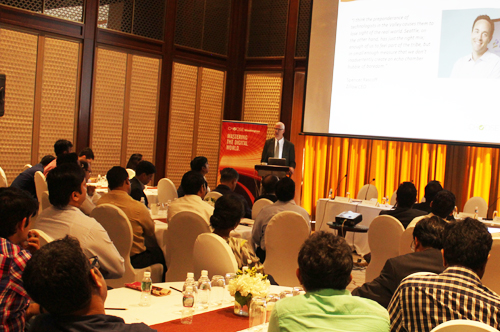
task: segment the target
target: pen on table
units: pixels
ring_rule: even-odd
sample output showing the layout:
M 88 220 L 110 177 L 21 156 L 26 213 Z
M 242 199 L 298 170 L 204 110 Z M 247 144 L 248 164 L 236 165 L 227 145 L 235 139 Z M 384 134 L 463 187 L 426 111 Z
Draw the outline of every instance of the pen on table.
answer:
M 125 308 L 105 308 L 105 310 L 128 310 Z
M 170 288 L 177 291 L 182 293 L 182 291 L 176 288 L 170 286 Z

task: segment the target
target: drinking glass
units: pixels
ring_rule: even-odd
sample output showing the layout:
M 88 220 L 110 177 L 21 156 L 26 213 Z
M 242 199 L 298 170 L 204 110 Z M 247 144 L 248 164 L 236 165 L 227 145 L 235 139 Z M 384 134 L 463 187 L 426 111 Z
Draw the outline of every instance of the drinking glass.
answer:
M 266 323 L 266 309 L 267 305 L 266 303 L 266 299 L 262 297 L 254 297 L 251 301 L 249 312 L 249 326 L 250 328 Z M 263 329 L 253 329 L 253 331 L 260 331 Z
M 223 276 L 219 275 L 214 275 L 211 282 L 211 290 L 212 304 L 215 305 L 221 305 L 222 303 L 223 298 L 225 290 L 225 280 Z
M 228 289 L 228 284 L 229 286 L 230 281 L 236 278 L 236 273 L 226 273 L 225 278 L 226 291 L 225 292 L 225 302 L 228 303 L 234 303 L 234 297 L 231 296 Z
M 284 290 L 286 291 L 282 291 L 280 294 L 280 299 L 286 298 L 287 297 L 291 297 L 293 296 L 293 292 L 289 290 Z
M 295 286 L 297 287 L 294 287 L 292 292 L 293 296 L 295 296 L 305 294 L 305 292 L 303 288 L 304 287 L 299 286 Z
M 158 215 L 159 209 L 158 203 L 150 203 L 151 214 L 155 216 Z
M 268 294 L 266 297 L 266 312 L 267 310 L 266 317 L 266 322 L 269 322 L 270 316 L 275 304 L 279 299 L 280 301 L 280 296 L 277 294 L 271 293 L 273 294 Z

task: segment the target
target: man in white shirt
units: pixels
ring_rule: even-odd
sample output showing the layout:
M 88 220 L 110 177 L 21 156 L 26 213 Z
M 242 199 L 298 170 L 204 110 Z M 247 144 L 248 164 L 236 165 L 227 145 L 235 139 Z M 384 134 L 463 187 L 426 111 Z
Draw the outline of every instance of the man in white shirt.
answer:
M 183 211 L 190 211 L 198 213 L 204 218 L 208 225 L 210 225 L 210 219 L 215 208 L 203 200 L 207 192 L 207 184 L 202 174 L 195 171 L 189 171 L 183 175 L 181 182 L 181 186 L 186 194 L 182 197 L 177 199 L 171 203 L 168 209 L 167 222 L 169 222 L 176 213 Z
M 481 15 L 476 18 L 474 22 L 471 35 L 472 53 L 458 59 L 454 65 L 450 78 L 500 78 L 500 57 L 488 50 L 488 45 L 492 39 L 494 32 L 494 24 L 488 15 Z
M 118 278 L 122 276 L 124 272 L 124 260 L 118 252 L 105 229 L 93 218 L 88 217 L 79 209 L 86 198 L 86 187 L 85 174 L 83 170 L 79 165 L 72 163 L 67 163 L 59 166 L 50 171 L 47 177 L 47 182 L 49 193 L 49 199 L 52 206 L 42 211 L 36 221 L 33 228 L 41 230 L 54 239 L 59 239 L 69 235 L 78 239 L 81 245 L 83 251 L 88 258 L 95 256 L 99 257 L 102 272 L 105 278 Z
M 265 231 L 268 224 L 274 215 L 284 211 L 289 211 L 296 212 L 302 215 L 307 222 L 310 232 L 310 219 L 309 215 L 305 209 L 297 205 L 294 200 L 295 192 L 295 184 L 293 180 L 287 177 L 279 180 L 276 186 L 276 194 L 278 201 L 271 205 L 265 207 L 259 212 L 252 229 L 252 238 L 255 245 L 257 246 L 256 253 L 263 263 L 265 259 Z
M 295 157 L 294 145 L 289 141 L 285 139 L 283 135 L 285 131 L 285 125 L 281 122 L 277 122 L 275 125 L 275 138 L 272 138 L 266 141 L 262 153 L 261 162 L 267 163 L 269 158 L 273 157 L 276 158 L 283 158 L 286 160 L 285 165 L 289 167 L 289 171 L 292 175 L 296 166 Z

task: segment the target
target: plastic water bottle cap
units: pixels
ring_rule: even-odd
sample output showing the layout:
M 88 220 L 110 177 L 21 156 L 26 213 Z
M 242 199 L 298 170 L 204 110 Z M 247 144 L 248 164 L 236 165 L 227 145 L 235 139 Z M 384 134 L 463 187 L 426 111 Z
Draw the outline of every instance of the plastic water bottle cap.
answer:
M 202 270 L 201 273 L 202 276 L 208 276 L 208 271 L 206 270 Z
M 144 273 L 144 277 L 150 277 L 151 275 L 151 273 L 147 271 L 145 272 Z
M 187 274 L 187 278 L 194 278 L 194 273 L 192 272 L 188 272 Z

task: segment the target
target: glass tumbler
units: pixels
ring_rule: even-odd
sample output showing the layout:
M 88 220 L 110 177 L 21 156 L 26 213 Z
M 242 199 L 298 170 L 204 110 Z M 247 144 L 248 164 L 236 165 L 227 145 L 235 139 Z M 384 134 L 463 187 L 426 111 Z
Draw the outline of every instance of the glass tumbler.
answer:
M 223 276 L 219 275 L 215 275 L 212 277 L 211 286 L 211 291 L 212 303 L 215 305 L 221 305 L 224 296 L 225 290 L 225 280 Z
M 265 323 L 266 321 L 266 307 L 267 309 L 266 299 L 262 297 L 255 297 L 253 298 L 252 298 L 249 310 L 249 327 L 251 328 Z

